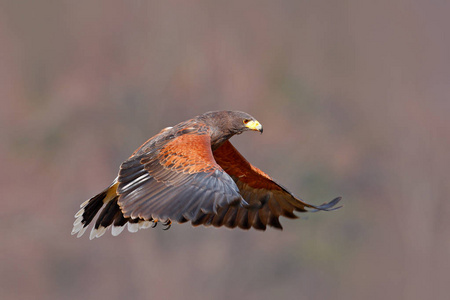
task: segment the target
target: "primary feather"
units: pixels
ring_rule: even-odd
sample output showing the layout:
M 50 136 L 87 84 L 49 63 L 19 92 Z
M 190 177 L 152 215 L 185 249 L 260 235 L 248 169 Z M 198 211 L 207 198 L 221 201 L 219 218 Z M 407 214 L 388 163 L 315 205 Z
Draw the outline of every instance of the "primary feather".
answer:
M 141 228 L 155 227 L 161 221 L 167 229 L 173 221 L 183 223 L 189 221 L 194 225 L 237 227 L 244 229 L 252 228 L 265 230 L 267 226 L 282 229 L 278 217 L 296 218 L 295 212 L 300 212 L 335 209 L 335 205 L 340 201 L 340 197 L 319 206 L 306 203 L 299 199 L 265 173 L 250 164 L 228 141 L 234 135 L 249 130 L 262 131 L 262 125 L 247 113 L 233 111 L 219 111 L 206 113 L 171 127 L 166 128 L 139 147 L 121 166 L 117 177 L 110 186 L 100 193 L 82 204 L 76 215 L 72 234 L 82 235 L 99 212 L 89 238 L 101 237 L 111 226 L 113 235 L 119 235 L 127 223 L 129 232 L 135 232 Z

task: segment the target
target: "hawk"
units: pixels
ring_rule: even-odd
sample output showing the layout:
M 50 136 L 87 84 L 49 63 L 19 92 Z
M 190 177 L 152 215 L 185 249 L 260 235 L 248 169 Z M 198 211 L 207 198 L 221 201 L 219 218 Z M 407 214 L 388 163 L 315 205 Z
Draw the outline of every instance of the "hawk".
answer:
M 263 127 L 258 121 L 247 113 L 236 111 L 217 111 L 206 113 L 163 130 L 140 146 L 128 159 L 121 164 L 118 175 L 111 185 L 95 196 L 81 204 L 81 208 L 76 214 L 72 235 L 82 236 L 90 224 L 98 214 L 90 235 L 90 239 L 101 237 L 111 227 L 112 236 L 120 234 L 127 224 L 130 233 L 142 228 L 155 227 L 160 221 L 167 230 L 173 222 L 181 223 L 190 222 L 194 227 L 198 225 L 233 228 L 266 230 L 267 225 L 282 230 L 278 217 L 297 218 L 294 212 L 321 211 L 334 210 L 341 197 L 318 206 L 307 203 L 297 198 L 283 186 L 276 182 L 268 175 L 248 162 L 229 141 L 231 137 L 249 130 L 263 132 Z

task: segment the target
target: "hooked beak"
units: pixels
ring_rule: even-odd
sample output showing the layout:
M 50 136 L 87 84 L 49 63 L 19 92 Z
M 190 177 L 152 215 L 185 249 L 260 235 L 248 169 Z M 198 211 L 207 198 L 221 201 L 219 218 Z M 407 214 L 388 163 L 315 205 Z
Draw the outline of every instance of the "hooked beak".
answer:
M 256 120 L 251 120 L 244 125 L 251 130 L 256 131 L 260 131 L 258 132 L 263 133 L 263 128 L 261 124 Z

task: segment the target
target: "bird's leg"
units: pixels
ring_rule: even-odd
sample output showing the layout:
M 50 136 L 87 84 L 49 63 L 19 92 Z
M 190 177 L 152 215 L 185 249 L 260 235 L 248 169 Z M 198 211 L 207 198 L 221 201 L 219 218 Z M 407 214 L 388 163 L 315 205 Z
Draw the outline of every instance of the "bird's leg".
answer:
M 166 220 L 166 221 L 161 224 L 164 226 L 163 230 L 167 230 L 170 229 L 170 228 L 172 224 L 171 220 L 169 219 Z

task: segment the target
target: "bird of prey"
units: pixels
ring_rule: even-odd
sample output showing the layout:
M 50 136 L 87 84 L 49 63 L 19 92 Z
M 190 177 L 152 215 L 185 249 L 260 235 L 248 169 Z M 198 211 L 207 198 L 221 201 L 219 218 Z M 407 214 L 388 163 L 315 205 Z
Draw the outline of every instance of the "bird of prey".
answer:
M 318 206 L 306 203 L 299 199 L 265 173 L 252 165 L 241 155 L 229 141 L 232 136 L 249 130 L 263 132 L 263 127 L 258 121 L 247 113 L 236 111 L 216 111 L 206 113 L 163 130 L 140 146 L 120 167 L 118 175 L 111 185 L 97 195 L 81 204 L 81 208 L 76 214 L 72 235 L 82 236 L 95 217 L 99 213 L 91 232 L 90 239 L 102 236 L 110 226 L 113 236 L 120 234 L 127 224 L 129 232 L 135 232 L 141 228 L 155 227 L 159 221 L 167 230 L 173 222 L 183 223 L 190 221 L 193 226 L 199 225 L 247 229 L 253 228 L 265 231 L 267 225 L 282 230 L 278 217 L 297 218 L 294 212 L 321 211 L 334 210 L 341 197 Z

